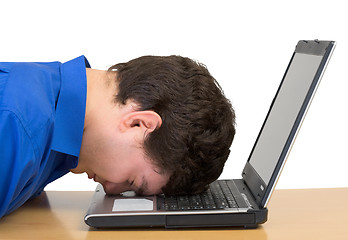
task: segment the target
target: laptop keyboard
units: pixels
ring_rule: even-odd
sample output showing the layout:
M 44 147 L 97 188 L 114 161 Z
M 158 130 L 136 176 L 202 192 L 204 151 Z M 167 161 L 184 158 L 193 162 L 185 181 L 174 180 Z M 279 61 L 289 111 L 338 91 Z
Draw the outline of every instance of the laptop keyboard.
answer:
M 170 196 L 164 196 L 160 198 L 160 210 L 167 210 L 172 211 L 181 210 L 196 210 L 215 209 L 234 208 L 238 208 L 237 204 L 234 197 L 227 184 L 226 181 L 215 181 L 209 185 L 209 187 L 207 191 L 200 194 L 194 195 Z

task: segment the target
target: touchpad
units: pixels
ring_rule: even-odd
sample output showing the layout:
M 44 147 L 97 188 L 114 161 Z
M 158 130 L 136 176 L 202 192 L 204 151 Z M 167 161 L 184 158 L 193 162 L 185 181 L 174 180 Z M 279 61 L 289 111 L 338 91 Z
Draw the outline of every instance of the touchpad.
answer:
M 153 201 L 148 199 L 142 198 L 138 198 L 140 199 L 118 199 L 114 200 L 113 209 L 111 210 L 115 212 L 132 211 L 152 211 L 153 209 Z

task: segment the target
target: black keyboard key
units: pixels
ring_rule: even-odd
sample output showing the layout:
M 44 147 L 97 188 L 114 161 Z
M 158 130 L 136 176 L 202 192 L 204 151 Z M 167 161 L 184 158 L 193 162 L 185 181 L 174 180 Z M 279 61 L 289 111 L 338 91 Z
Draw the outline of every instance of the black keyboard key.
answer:
M 179 211 L 180 210 L 187 210 L 191 209 L 190 201 L 189 200 L 188 196 L 180 196 L 177 198 L 178 204 Z
M 207 209 L 216 209 L 216 206 L 211 192 L 209 188 L 207 191 L 201 194 L 201 198 L 203 203 L 204 208 Z

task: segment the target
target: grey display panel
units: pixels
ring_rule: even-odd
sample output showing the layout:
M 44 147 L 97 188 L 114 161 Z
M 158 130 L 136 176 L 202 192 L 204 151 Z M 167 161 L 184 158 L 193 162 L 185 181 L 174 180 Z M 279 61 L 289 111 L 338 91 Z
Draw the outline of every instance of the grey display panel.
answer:
M 267 120 L 260 135 L 257 143 L 250 158 L 249 162 L 260 176 L 266 185 L 268 184 L 271 177 L 280 157 L 295 121 L 314 78 L 323 57 L 323 56 L 296 53 L 293 58 L 278 95 L 273 104 L 272 110 L 270 112 Z

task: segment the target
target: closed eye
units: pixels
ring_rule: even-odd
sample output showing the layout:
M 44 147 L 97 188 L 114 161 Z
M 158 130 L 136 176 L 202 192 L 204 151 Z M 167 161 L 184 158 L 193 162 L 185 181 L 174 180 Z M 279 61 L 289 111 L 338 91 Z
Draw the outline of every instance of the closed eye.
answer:
M 129 186 L 134 186 L 134 180 L 133 180 L 129 183 L 131 185 Z

